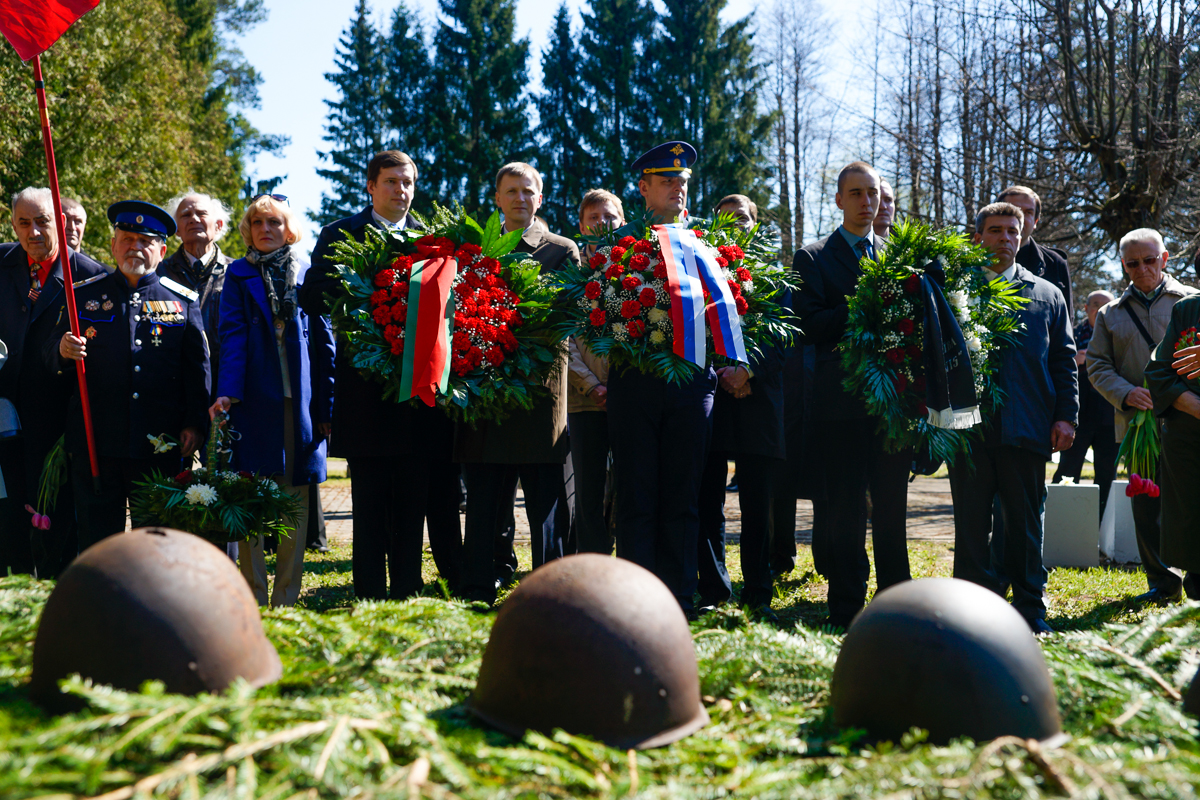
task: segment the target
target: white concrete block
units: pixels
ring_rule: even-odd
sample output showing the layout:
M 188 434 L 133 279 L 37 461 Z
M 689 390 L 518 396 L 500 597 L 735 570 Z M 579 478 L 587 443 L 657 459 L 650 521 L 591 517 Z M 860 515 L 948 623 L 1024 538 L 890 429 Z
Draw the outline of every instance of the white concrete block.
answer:
M 1115 480 L 1112 485 L 1100 529 L 1100 549 L 1108 558 L 1117 563 L 1140 563 L 1130 499 L 1125 494 L 1128 480 Z
M 1094 484 L 1047 484 L 1047 494 L 1044 517 L 1043 562 L 1047 568 L 1060 567 L 1094 567 L 1099 565 L 1099 487 Z

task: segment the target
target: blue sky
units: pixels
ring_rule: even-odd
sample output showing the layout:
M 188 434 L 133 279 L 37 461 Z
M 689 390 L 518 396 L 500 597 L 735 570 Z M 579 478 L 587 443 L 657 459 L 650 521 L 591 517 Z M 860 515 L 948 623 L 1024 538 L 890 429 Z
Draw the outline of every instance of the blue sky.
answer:
M 294 208 L 302 212 L 319 207 L 321 193 L 328 185 L 314 172 L 321 165 L 316 149 L 326 147 L 321 139 L 326 109 L 324 100 L 333 96 L 333 88 L 323 77 L 332 68 L 336 42 L 352 17 L 356 0 L 267 0 L 268 20 L 239 40 L 242 50 L 264 78 L 261 88 L 262 108 L 249 110 L 247 116 L 261 131 L 290 135 L 291 143 L 280 156 L 262 156 L 250 166 L 250 176 L 262 179 L 284 174 L 288 177 L 276 191 L 288 195 Z M 532 80 L 540 83 L 540 59 L 559 0 L 517 0 L 517 35 L 530 38 L 531 52 L 529 67 Z M 757 0 L 730 0 L 723 17 L 731 22 L 755 11 Z M 409 0 L 431 30 L 436 18 L 436 0 Z M 384 2 L 371 5 L 377 21 L 386 20 L 397 3 Z M 577 19 L 582 0 L 567 0 Z

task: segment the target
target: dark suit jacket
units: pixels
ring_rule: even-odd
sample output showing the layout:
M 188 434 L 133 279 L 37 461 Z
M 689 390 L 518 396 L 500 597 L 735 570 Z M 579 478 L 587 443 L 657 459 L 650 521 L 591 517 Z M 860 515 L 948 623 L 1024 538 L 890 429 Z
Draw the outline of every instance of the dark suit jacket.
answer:
M 0 396 L 13 400 L 17 407 L 29 451 L 44 454 L 62 434 L 68 401 L 76 381 L 75 371 L 49 371 L 42 358 L 42 346 L 57 325 L 66 319 L 65 293 L 60 264 L 56 263 L 50 277 L 35 303 L 28 301 L 29 271 L 27 254 L 18 243 L 0 244 L 0 341 L 4 341 L 9 350 L 8 362 L 0 373 Z M 73 281 L 78 282 L 107 272 L 104 266 L 79 252 L 71 252 L 70 261 Z
M 463 463 L 563 463 L 569 450 L 569 442 L 566 435 L 567 351 L 564 343 L 557 371 L 545 383 L 551 394 L 536 401 L 530 411 L 517 411 L 501 422 L 483 422 L 474 427 L 464 424 L 457 425 L 455 440 L 455 461 Z M 557 271 L 569 265 L 577 269 L 581 266 L 578 248 L 573 241 L 549 232 L 541 220 L 536 220 L 523 236 L 515 250 L 529 255 L 540 263 L 545 271 Z
M 193 283 L 186 269 L 192 260 L 181 245 L 177 250 L 161 263 L 157 270 L 159 275 L 170 279 L 196 292 L 199 296 L 198 303 L 211 353 L 210 365 L 212 394 L 210 400 L 215 400 L 217 383 L 219 378 L 220 350 L 219 327 L 221 293 L 224 285 L 227 267 L 233 260 L 217 247 L 216 263 L 208 279 L 200 285 Z
M 1046 280 L 1058 287 L 1062 293 L 1070 316 L 1073 321 L 1073 305 L 1070 274 L 1065 252 L 1061 250 L 1040 245 L 1031 238 L 1016 254 L 1016 262 L 1033 274 Z
M 351 458 L 413 456 L 442 461 L 449 460 L 453 436 L 453 425 L 440 409 L 383 398 L 383 385 L 353 369 L 345 350 L 345 342 L 339 338 L 334 371 L 334 400 L 329 454 L 334 457 Z M 359 213 L 326 226 L 322 231 L 312 253 L 311 265 L 298 292 L 300 306 L 311 317 L 326 315 L 330 309 L 327 295 L 337 295 L 342 289 L 334 263 L 332 245 L 348 235 L 360 241 L 366 227 L 374 223 L 370 205 Z M 420 228 L 415 219 L 409 215 L 406 221 L 406 228 Z
M 841 353 L 836 347 L 843 337 L 848 316 L 848 297 L 855 293 L 861 272 L 856 253 L 838 229 L 830 235 L 797 251 L 793 261 L 793 269 L 801 283 L 795 306 L 803 334 L 803 343 L 815 345 L 816 361 L 814 381 L 812 419 L 818 421 L 864 419 L 868 417 L 863 399 L 846 391 L 842 383 L 846 377 L 841 365 Z M 876 252 L 885 245 L 884 240 L 872 234 Z

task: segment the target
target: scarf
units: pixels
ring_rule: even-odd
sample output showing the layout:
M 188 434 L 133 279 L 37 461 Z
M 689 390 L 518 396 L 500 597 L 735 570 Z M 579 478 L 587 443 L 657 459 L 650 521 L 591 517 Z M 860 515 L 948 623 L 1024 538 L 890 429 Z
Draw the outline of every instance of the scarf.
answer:
M 191 283 L 193 288 L 198 288 L 204 285 L 213 274 L 214 268 L 218 261 L 219 248 L 215 244 L 205 259 L 195 259 L 183 248 L 182 252 L 184 265 L 183 272 Z
M 944 273 L 936 262 L 932 262 L 924 268 L 921 280 L 924 303 L 924 340 L 923 357 L 926 382 L 926 403 L 928 410 L 928 422 L 937 427 L 952 429 L 966 429 L 981 421 L 970 358 L 965 340 L 957 319 L 941 291 L 945 281 Z
M 285 245 L 269 253 L 263 253 L 252 247 L 248 249 L 246 258 L 249 263 L 258 266 L 263 278 L 273 315 L 278 320 L 290 321 L 295 315 L 297 304 L 297 294 L 296 277 L 298 273 L 298 265 L 289 245 Z M 283 287 L 282 299 L 279 294 L 279 287 Z

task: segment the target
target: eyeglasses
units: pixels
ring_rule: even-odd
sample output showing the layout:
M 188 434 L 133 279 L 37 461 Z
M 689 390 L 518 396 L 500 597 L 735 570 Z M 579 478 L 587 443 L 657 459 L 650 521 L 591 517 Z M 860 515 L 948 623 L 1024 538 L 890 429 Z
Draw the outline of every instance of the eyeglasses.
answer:
M 272 199 L 287 205 L 290 207 L 290 203 L 288 197 L 284 195 L 264 193 L 258 195 L 251 199 L 251 204 L 264 197 L 268 197 Z
M 1149 269 L 1153 268 L 1161 261 L 1163 254 L 1145 257 L 1139 260 L 1131 260 L 1122 262 L 1125 269 L 1132 271 L 1137 269 L 1141 266 Z

